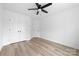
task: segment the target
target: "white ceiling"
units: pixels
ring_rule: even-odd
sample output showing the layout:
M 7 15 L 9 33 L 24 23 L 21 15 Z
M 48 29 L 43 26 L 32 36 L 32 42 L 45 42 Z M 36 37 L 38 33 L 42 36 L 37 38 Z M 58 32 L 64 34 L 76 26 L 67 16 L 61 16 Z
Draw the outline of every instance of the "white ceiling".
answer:
M 8 10 L 11 11 L 22 14 L 27 15 L 33 18 L 37 17 L 41 17 L 40 16 L 44 14 L 40 12 L 39 15 L 36 15 L 36 11 L 34 10 L 27 10 L 30 8 L 36 8 L 36 5 L 33 3 L 4 3 L 3 6 L 3 8 Z M 44 4 L 43 2 L 42 4 Z
M 33 18 L 42 18 L 53 15 L 58 12 L 62 10 L 65 10 L 66 8 L 70 8 L 70 6 L 73 7 L 71 6 L 79 5 L 79 4 L 75 3 L 76 4 L 70 3 L 53 3 L 52 6 L 50 6 L 44 9 L 48 11 L 48 14 L 46 14 L 42 12 L 39 13 L 39 15 L 36 15 L 36 11 L 32 10 L 34 11 L 30 11 L 26 9 L 37 7 L 36 6 L 34 3 L 3 3 L 3 5 L 4 9 L 5 9 L 18 13 L 27 15 Z M 41 3 L 42 5 L 47 3 Z

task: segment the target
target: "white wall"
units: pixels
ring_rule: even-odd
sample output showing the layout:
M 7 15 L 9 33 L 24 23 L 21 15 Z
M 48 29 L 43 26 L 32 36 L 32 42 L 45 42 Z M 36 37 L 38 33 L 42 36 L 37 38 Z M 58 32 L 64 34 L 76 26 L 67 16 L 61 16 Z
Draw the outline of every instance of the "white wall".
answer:
M 2 45 L 2 29 L 3 31 L 2 26 L 2 13 L 3 15 L 2 5 L 0 3 L 0 49 Z
M 36 18 L 32 18 L 31 24 L 32 23 L 31 29 L 31 33 L 32 37 L 40 37 L 40 21 L 41 19 L 37 17 Z
M 25 15 L 22 15 L 18 13 L 16 13 L 6 9 L 5 11 L 4 9 L 3 22 L 2 20 L 3 24 L 3 39 L 2 44 L 4 45 L 16 42 L 26 40 L 30 40 L 31 36 L 31 18 Z
M 42 19 L 40 25 L 40 34 L 42 38 L 46 38 L 47 39 L 58 43 L 63 44 L 67 46 L 73 47 L 79 49 L 79 34 L 78 36 L 79 32 L 79 4 L 77 5 L 74 6 L 74 4 L 71 8 L 71 6 L 69 7 L 68 5 L 68 8 L 63 8 L 59 11 L 58 11 L 55 13 L 54 14 L 52 13 L 53 14 L 49 16 Z

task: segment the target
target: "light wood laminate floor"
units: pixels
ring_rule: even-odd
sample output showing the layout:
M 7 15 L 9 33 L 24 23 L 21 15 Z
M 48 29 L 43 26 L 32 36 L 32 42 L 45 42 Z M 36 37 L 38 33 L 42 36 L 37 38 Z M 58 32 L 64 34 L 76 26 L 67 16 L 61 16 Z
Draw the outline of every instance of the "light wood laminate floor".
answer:
M 23 41 L 10 44 L 11 45 L 4 46 L 0 52 L 0 56 L 73 56 L 78 55 L 77 52 L 77 50 L 73 48 L 68 47 L 57 43 L 46 40 L 41 38 L 35 37 L 33 38 L 29 41 Z

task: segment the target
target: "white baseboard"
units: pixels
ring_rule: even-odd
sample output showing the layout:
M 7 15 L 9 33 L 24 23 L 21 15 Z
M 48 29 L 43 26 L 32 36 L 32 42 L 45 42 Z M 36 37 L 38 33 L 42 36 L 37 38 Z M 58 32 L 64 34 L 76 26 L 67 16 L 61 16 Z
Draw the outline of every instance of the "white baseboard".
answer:
M 41 38 L 51 41 L 55 42 L 62 45 L 74 48 L 79 50 L 79 48 L 75 46 L 72 46 L 68 44 L 64 44 L 63 42 L 53 40 L 49 38 L 43 37 L 41 37 Z
M 31 36 L 30 38 L 26 38 L 26 39 L 14 41 L 5 42 L 4 41 L 0 47 L 0 51 L 4 46 L 11 44 L 12 43 L 14 43 L 26 40 L 27 39 L 28 43 L 31 39 Z

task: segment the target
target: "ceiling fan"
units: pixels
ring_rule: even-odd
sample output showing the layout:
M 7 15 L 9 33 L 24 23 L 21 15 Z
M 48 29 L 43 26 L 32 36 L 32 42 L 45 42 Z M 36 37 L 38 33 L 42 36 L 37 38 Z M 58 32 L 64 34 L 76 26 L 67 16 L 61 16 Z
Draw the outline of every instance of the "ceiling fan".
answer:
M 41 11 L 45 13 L 47 13 L 49 12 L 43 9 L 53 4 L 51 3 L 47 3 L 47 4 L 42 6 L 41 4 L 37 3 L 35 3 L 37 7 L 38 8 L 32 8 L 27 10 L 37 10 L 36 16 L 37 15 L 39 14 L 39 11 Z

